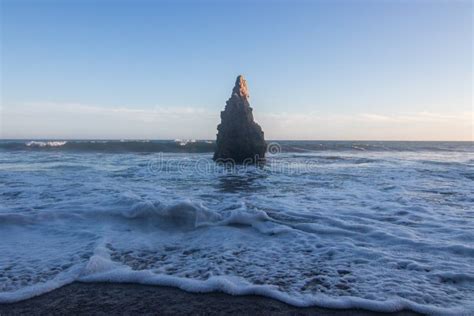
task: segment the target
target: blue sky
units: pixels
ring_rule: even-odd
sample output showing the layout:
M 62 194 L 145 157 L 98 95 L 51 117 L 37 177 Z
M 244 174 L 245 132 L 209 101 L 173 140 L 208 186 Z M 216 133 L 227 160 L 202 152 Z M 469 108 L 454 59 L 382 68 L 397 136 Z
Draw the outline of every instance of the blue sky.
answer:
M 472 77 L 472 1 L 154 1 L 113 1 L 99 0 L 45 1 L 1 0 L 2 103 L 1 138 L 214 138 L 220 112 L 229 96 L 236 76 L 241 73 L 248 79 L 255 116 L 270 139 L 408 139 L 473 140 Z

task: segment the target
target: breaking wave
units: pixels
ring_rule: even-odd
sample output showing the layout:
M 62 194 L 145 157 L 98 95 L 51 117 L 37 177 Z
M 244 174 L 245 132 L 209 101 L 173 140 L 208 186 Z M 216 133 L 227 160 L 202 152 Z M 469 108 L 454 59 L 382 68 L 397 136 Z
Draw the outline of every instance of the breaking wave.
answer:
M 59 147 L 64 145 L 68 142 L 66 141 L 30 141 L 25 144 L 28 147 L 41 147 L 39 148 L 48 147 Z
M 24 151 L 4 149 L 7 141 L 0 143 L 0 200 L 0 303 L 20 301 L 55 289 L 71 282 L 134 282 L 144 284 L 173 286 L 192 292 L 220 291 L 234 295 L 253 294 L 268 296 L 296 306 L 320 306 L 334 308 L 359 308 L 386 312 L 406 309 L 429 314 L 472 315 L 474 294 L 474 256 L 472 164 L 474 151 L 465 143 L 408 143 L 404 150 L 352 149 L 353 142 L 325 143 L 328 153 L 311 150 L 322 142 L 283 142 L 283 152 L 273 155 L 269 164 L 285 164 L 292 172 L 305 160 L 315 161 L 301 173 L 281 172 L 270 167 L 250 168 L 232 174 L 195 171 L 193 162 L 210 158 L 209 154 L 167 154 L 166 158 L 172 162 L 187 162 L 180 165 L 183 169 L 171 167 L 158 172 L 150 172 L 148 162 L 158 155 L 90 153 L 89 146 L 126 146 L 152 146 L 173 149 L 200 146 L 203 141 L 173 141 L 93 142 L 68 141 L 63 144 L 27 145 L 27 141 L 12 141 Z M 285 154 L 285 146 L 309 149 Z M 88 154 L 68 146 L 84 146 Z M 383 143 L 384 148 L 396 148 L 399 144 Z M 376 144 L 364 143 L 366 148 L 378 148 Z

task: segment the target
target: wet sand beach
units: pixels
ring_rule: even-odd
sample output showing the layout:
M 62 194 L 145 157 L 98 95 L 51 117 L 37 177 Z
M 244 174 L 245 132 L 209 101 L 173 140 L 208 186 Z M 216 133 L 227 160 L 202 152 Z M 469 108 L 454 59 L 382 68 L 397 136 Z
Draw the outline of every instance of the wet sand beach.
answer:
M 416 313 L 405 311 L 393 313 L 379 313 L 357 309 L 328 309 L 316 307 L 302 308 L 291 306 L 275 300 L 259 296 L 233 296 L 222 293 L 208 293 L 204 294 L 190 293 L 172 287 L 151 286 L 135 284 L 100 283 L 74 283 L 48 293 L 17 303 L 0 305 L 0 315 L 69 314 L 93 314 L 97 315 L 112 314 L 135 314 L 186 315 L 221 315 L 225 314 L 242 315 L 375 315 L 417 315 Z

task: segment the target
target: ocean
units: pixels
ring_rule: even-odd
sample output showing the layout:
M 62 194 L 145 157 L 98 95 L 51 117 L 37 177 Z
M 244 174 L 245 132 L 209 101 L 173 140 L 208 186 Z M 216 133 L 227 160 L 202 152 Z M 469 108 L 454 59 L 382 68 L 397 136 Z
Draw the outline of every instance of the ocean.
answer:
M 100 141 L 2 140 L 0 147 L 0 303 L 21 301 L 73 282 L 125 282 L 172 286 L 193 292 L 221 291 L 235 295 L 254 294 L 268 296 L 296 306 L 318 306 L 334 308 L 363 308 L 376 311 L 394 311 L 404 309 L 433 314 L 474 314 L 474 142 L 393 142 L 279 141 L 271 142 L 266 162 L 258 166 L 242 166 L 216 165 L 212 160 L 214 142 L 187 140 L 163 141 Z

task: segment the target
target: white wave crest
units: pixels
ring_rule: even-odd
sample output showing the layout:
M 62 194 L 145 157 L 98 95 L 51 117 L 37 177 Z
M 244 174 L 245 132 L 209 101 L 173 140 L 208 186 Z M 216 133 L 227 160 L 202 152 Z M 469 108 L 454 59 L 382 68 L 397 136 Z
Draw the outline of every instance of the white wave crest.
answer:
M 64 145 L 68 142 L 66 141 L 30 141 L 26 143 L 26 146 L 31 147 L 59 147 Z

